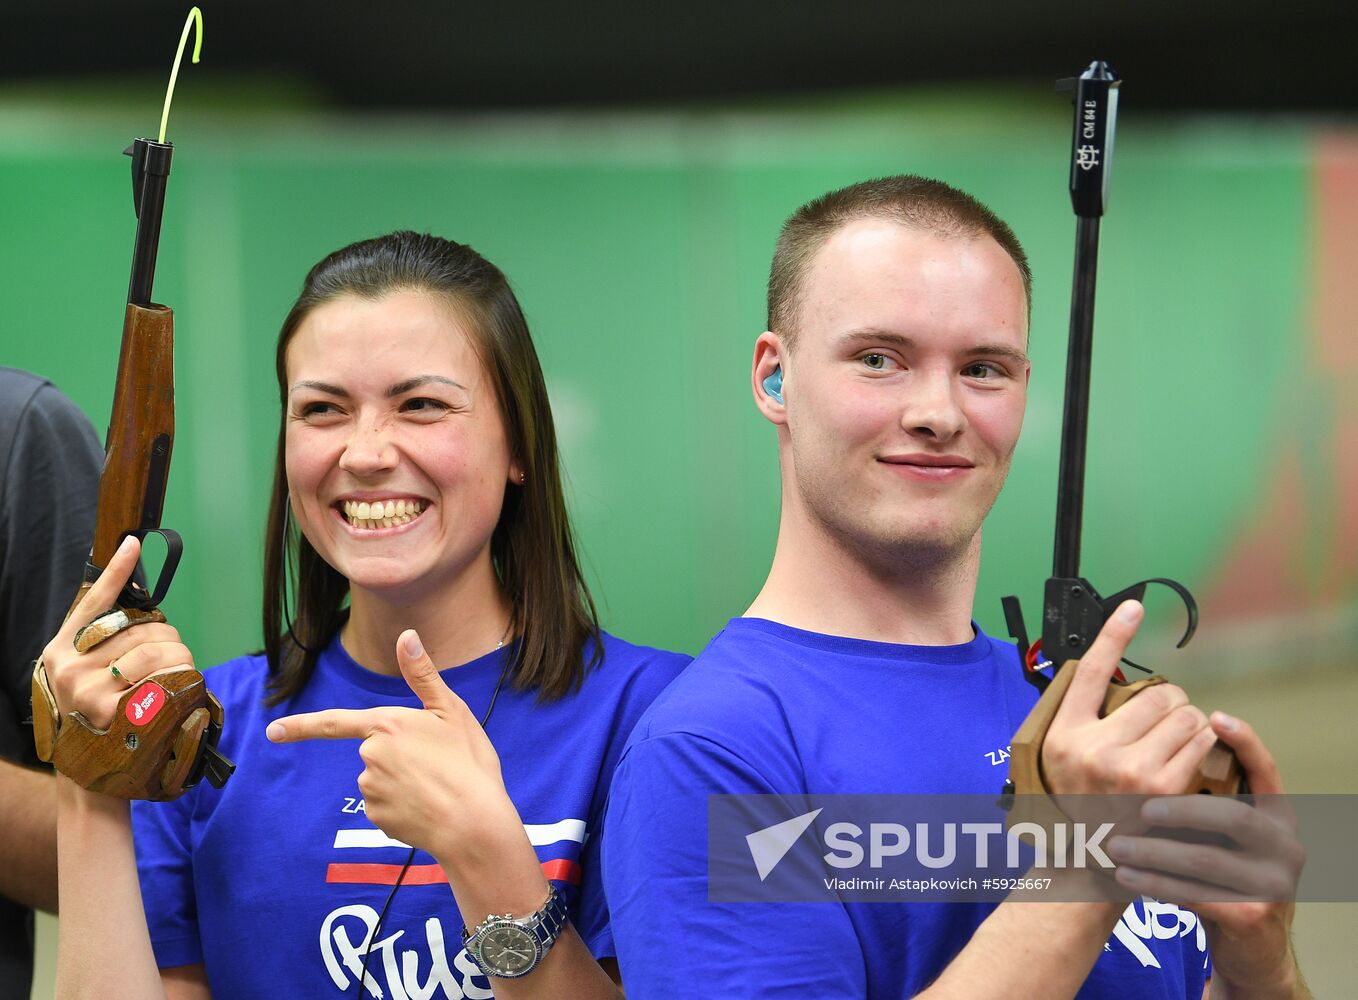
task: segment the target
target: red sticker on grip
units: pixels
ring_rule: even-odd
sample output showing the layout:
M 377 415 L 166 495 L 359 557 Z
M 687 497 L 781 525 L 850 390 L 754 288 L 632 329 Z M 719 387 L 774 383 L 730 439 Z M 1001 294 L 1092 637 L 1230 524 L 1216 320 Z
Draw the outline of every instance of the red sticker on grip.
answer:
M 141 726 L 147 725 L 163 707 L 167 700 L 166 692 L 160 685 L 148 681 L 138 688 L 127 704 L 125 710 L 126 716 L 134 725 Z

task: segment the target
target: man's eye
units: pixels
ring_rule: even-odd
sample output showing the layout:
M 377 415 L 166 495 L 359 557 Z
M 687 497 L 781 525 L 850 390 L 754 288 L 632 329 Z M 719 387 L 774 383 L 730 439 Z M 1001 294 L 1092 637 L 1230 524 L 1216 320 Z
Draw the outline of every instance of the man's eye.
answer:
M 963 374 L 968 377 L 982 379 L 990 378 L 1001 374 L 1000 370 L 994 365 L 987 363 L 981 363 L 977 362 L 967 366 L 963 370 Z
M 862 359 L 863 363 L 868 367 L 874 370 L 883 370 L 886 366 L 888 360 L 885 355 L 877 354 L 867 354 Z

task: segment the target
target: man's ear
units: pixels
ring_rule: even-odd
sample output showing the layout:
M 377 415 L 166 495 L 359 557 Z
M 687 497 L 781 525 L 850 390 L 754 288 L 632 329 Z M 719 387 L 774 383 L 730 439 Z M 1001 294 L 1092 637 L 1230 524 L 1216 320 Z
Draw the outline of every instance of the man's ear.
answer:
M 751 374 L 753 395 L 760 412 L 772 423 L 781 425 L 786 423 L 787 376 L 784 347 L 778 334 L 767 331 L 758 336 L 755 346 Z

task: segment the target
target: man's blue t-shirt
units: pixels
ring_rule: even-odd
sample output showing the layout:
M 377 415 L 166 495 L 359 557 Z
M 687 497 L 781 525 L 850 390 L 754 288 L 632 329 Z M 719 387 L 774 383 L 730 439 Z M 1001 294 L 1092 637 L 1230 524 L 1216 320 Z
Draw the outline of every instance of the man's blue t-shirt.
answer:
M 712 794 L 998 793 L 1006 777 L 1009 741 L 1037 699 L 1037 691 L 1022 678 L 1014 648 L 980 634 L 964 646 L 905 646 L 817 634 L 758 619 L 735 619 L 641 718 L 615 774 L 605 824 L 602 862 L 620 965 L 629 1000 L 668 1000 L 675 997 L 911 998 L 939 976 L 995 906 L 987 903 L 711 902 L 708 898 L 708 796 Z M 1079 996 L 1087 998 L 1201 998 L 1207 963 L 1205 935 L 1194 913 L 1144 900 L 1128 907 Z
M 492 989 L 461 947 L 462 922 L 449 887 L 432 856 L 417 850 L 372 944 L 364 989 L 358 986 L 367 942 L 410 850 L 384 836 L 367 818 L 356 778 L 363 769 L 356 741 L 316 741 L 276 746 L 263 735 L 268 722 L 286 715 L 336 707 L 421 706 L 403 678 L 375 674 L 353 661 L 336 639 L 320 658 L 315 673 L 300 694 L 275 707 L 264 709 L 266 670 L 263 656 L 242 657 L 207 671 L 206 681 L 226 710 L 220 749 L 238 768 L 222 791 L 203 783 L 174 803 L 134 803 L 133 820 L 144 902 L 157 962 L 162 967 L 204 962 L 214 997 L 239 998 L 489 998 Z M 596 958 L 615 955 L 598 860 L 601 815 L 611 775 L 628 735 L 640 714 L 690 659 L 604 636 L 602 665 L 588 673 L 581 690 L 552 703 L 536 705 L 536 692 L 503 687 L 485 729 L 500 756 L 503 778 L 548 877 L 566 892 L 575 928 Z M 484 714 L 510 648 L 442 672 L 443 679 L 478 718 Z

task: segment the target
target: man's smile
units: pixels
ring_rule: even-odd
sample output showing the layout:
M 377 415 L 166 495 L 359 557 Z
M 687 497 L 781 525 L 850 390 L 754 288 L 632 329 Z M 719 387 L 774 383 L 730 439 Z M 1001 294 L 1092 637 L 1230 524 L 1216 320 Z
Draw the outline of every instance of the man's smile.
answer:
M 911 453 L 907 454 L 878 456 L 878 462 L 888 466 L 896 473 L 908 478 L 937 483 L 951 482 L 964 478 L 974 467 L 974 462 L 959 455 L 939 455 L 927 453 Z

